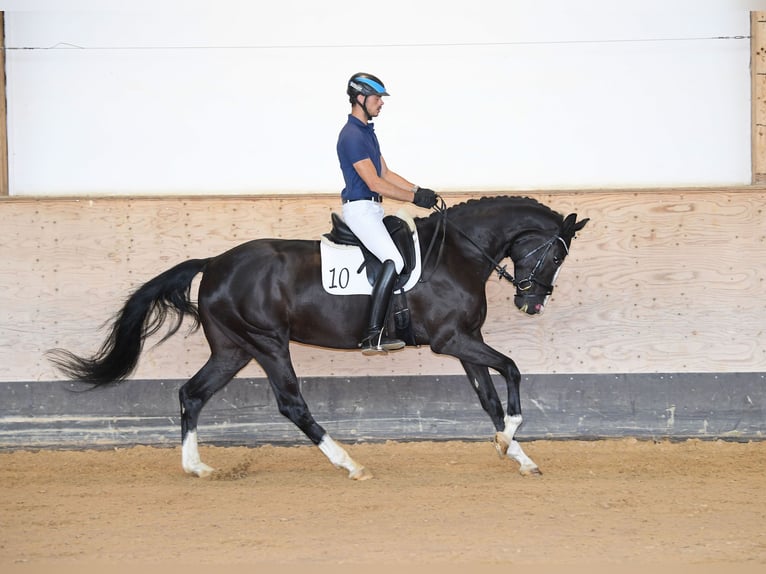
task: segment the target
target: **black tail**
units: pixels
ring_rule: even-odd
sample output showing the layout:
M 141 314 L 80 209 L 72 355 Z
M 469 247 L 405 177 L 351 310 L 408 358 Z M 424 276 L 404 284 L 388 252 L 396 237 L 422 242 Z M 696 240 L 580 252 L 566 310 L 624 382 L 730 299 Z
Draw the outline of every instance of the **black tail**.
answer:
M 68 377 L 98 386 L 119 382 L 127 377 L 136 367 L 145 339 L 159 330 L 169 313 L 176 313 L 175 321 L 160 342 L 164 341 L 178 331 L 185 315 L 190 315 L 194 320 L 193 330 L 199 327 L 199 313 L 197 307 L 190 299 L 190 291 L 193 278 L 204 269 L 210 259 L 193 259 L 180 264 L 164 272 L 137 289 L 128 299 L 113 321 L 110 333 L 98 352 L 90 358 L 81 357 L 63 349 L 54 349 L 48 352 L 49 360 Z

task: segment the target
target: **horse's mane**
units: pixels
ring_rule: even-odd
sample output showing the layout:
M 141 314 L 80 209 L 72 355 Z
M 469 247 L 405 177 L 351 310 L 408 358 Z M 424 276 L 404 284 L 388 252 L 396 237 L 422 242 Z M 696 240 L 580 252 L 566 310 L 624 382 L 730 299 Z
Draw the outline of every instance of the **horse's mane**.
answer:
M 522 208 L 527 207 L 536 208 L 551 215 L 560 221 L 563 220 L 563 216 L 549 207 L 535 199 L 524 196 L 486 196 L 468 200 L 447 208 L 448 215 L 458 217 L 469 212 L 482 211 L 489 209 L 494 210 L 508 208 Z M 426 218 L 439 217 L 438 213 L 434 212 Z

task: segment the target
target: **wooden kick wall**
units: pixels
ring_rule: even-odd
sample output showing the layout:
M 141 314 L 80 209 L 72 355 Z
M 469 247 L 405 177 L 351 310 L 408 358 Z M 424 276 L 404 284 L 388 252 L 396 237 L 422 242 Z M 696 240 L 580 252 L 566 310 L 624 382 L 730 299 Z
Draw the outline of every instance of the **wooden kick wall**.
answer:
M 766 373 L 766 196 L 762 187 L 727 189 L 544 192 L 529 194 L 564 214 L 573 211 L 592 220 L 574 242 L 546 312 L 541 317 L 525 317 L 512 306 L 513 287 L 493 277 L 486 286 L 491 310 L 484 331 L 487 341 L 516 360 L 523 373 L 637 374 L 642 373 Z M 0 204 L 0 382 L 50 381 L 58 378 L 42 355 L 47 348 L 62 346 L 83 354 L 94 351 L 102 341 L 101 325 L 117 310 L 128 291 L 183 259 L 210 256 L 254 237 L 317 238 L 328 229 L 330 212 L 339 208 L 337 198 L 324 196 L 64 199 L 4 198 Z M 293 350 L 297 374 L 310 377 L 437 376 L 462 373 L 457 360 L 436 356 L 427 349 L 410 350 L 383 358 L 364 358 L 357 352 L 327 351 L 296 345 Z M 147 346 L 135 379 L 177 379 L 189 378 L 206 360 L 207 348 L 201 331 L 188 337 L 181 333 L 159 347 Z M 448 194 L 447 203 L 452 205 L 478 195 Z M 242 376 L 260 377 L 261 370 L 249 366 Z M 411 207 L 416 216 L 424 211 Z

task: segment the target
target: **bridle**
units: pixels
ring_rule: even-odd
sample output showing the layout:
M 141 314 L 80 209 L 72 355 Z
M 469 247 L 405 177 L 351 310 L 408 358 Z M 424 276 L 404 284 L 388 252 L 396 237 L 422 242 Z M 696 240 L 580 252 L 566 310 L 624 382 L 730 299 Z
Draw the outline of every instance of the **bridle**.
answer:
M 558 233 L 520 258 L 519 261 L 523 260 L 533 255 L 539 251 L 543 251 L 539 257 L 535 265 L 530 273 L 526 278 L 519 280 L 515 280 L 511 277 L 510 279 L 519 292 L 528 291 L 535 284 L 545 289 L 545 296 L 551 295 L 554 289 L 553 285 L 546 284 L 536 279 L 535 275 L 540 269 L 549 251 L 556 241 L 560 241 L 568 255 L 569 250 L 563 238 Z
M 517 295 L 529 290 L 535 285 L 545 289 L 545 296 L 551 295 L 554 287 L 537 279 L 536 275 L 542 266 L 545 259 L 552 246 L 559 240 L 564 247 L 568 255 L 569 249 L 564 239 L 558 234 L 553 236 L 521 257 L 519 262 L 537 253 L 541 252 L 533 268 L 527 277 L 520 279 L 514 278 L 507 270 L 507 265 L 503 265 L 489 254 L 461 229 L 453 225 L 452 228 L 477 249 L 481 255 L 491 263 L 494 271 L 498 274 L 498 278 L 507 280 L 516 287 Z M 428 279 L 421 278 L 420 282 L 427 282 L 433 274 L 441 259 L 446 238 L 446 229 L 448 221 L 446 204 L 441 197 L 437 195 L 438 203 L 433 209 L 440 215 L 436 230 L 433 236 L 423 259 L 423 268 L 429 259 L 436 242 L 437 237 L 441 234 L 441 239 L 438 251 L 431 274 Z M 518 239 L 518 235 L 511 243 Z

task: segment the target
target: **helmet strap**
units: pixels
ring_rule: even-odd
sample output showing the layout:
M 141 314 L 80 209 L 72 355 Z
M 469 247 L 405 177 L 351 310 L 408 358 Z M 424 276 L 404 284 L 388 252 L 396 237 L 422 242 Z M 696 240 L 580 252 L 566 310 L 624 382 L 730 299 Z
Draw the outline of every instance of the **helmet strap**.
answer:
M 368 95 L 364 95 L 364 98 L 361 104 L 361 106 L 366 116 L 368 121 L 371 121 L 373 118 L 369 112 L 367 108 L 367 100 L 369 96 Z M 359 95 L 363 95 L 364 94 L 357 94 Z M 357 98 L 357 102 L 358 104 L 358 100 Z

